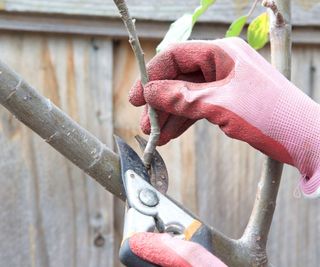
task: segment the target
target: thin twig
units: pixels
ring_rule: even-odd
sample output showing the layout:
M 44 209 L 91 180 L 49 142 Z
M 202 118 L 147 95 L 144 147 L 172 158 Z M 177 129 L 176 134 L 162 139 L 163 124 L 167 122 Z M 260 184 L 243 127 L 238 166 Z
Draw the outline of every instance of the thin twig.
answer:
M 249 17 L 251 16 L 255 9 L 257 5 L 257 3 L 261 0 L 255 0 L 249 11 L 246 16 Z
M 125 0 L 113 0 L 119 11 L 121 17 L 127 29 L 129 36 L 129 42 L 133 50 L 139 66 L 142 86 L 145 86 L 149 80 L 147 72 L 144 58 L 144 54 L 142 50 L 136 30 L 134 22 L 130 16 L 128 8 Z M 150 164 L 152 159 L 153 153 L 156 147 L 156 145 L 160 136 L 160 131 L 158 123 L 157 112 L 150 106 L 148 106 L 148 113 L 151 127 L 151 131 L 148 142 L 143 155 L 143 159 L 144 163 L 149 170 Z

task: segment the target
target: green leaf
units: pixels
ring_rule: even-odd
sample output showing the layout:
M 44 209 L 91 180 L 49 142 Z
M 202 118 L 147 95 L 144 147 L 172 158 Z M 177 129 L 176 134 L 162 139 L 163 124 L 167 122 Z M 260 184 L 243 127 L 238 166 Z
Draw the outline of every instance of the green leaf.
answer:
M 192 30 L 192 29 L 194 25 L 198 19 L 209 7 L 210 6 L 215 3 L 216 0 L 200 0 L 200 6 L 199 6 L 194 10 L 193 14 L 185 14 L 173 23 L 171 24 L 169 29 L 161 43 L 157 46 L 156 51 L 159 52 L 165 48 L 171 43 L 185 41 L 190 37 Z
M 201 0 L 200 2 L 200 6 L 199 6 L 194 10 L 193 15 L 193 24 L 196 23 L 196 22 L 201 15 L 213 4 L 214 4 L 216 0 Z
M 232 37 L 239 36 L 243 28 L 247 21 L 248 16 L 241 16 L 232 23 L 226 33 L 225 37 Z
M 200 3 L 200 5 L 207 8 L 215 2 L 217 0 L 201 0 Z
M 260 15 L 253 20 L 249 25 L 247 34 L 247 38 L 248 42 L 253 48 L 257 50 L 260 49 L 268 42 L 269 38 L 268 34 L 269 32 L 269 18 L 266 12 Z
M 159 52 L 165 48 L 171 43 L 176 42 L 186 41 L 189 37 L 191 33 L 193 26 L 192 14 L 185 14 L 173 23 L 171 24 L 169 29 L 167 33 L 161 43 L 157 46 L 156 51 Z

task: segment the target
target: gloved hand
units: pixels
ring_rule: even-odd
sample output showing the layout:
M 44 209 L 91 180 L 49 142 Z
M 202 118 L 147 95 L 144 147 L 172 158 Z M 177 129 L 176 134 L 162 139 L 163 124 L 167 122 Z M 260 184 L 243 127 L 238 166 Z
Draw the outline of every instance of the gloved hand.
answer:
M 132 252 L 141 258 L 154 264 L 164 267 L 227 267 L 225 264 L 197 243 L 186 241 L 171 237 L 169 234 L 147 233 L 138 233 L 130 238 L 129 244 Z
M 219 126 L 225 134 L 230 137 L 244 141 L 272 158 L 297 167 L 302 174 L 301 187 L 304 194 L 311 197 L 320 196 L 320 106 L 302 92 L 275 69 L 261 56 L 240 38 L 228 38 L 214 41 L 190 41 L 173 45 L 153 58 L 148 65 L 147 69 L 151 81 L 143 89 L 139 81 L 135 84 L 131 90 L 129 99 L 132 104 L 138 106 L 148 103 L 158 111 L 161 130 L 159 145 L 164 144 L 183 133 L 187 128 L 197 120 L 204 118 Z M 141 122 L 142 129 L 147 135 L 150 131 L 150 124 L 145 110 Z

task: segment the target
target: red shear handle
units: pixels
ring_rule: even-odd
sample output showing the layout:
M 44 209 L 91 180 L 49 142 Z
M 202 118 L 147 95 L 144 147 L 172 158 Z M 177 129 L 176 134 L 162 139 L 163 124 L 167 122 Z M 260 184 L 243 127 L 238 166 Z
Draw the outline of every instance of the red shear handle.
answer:
M 209 227 L 197 220 L 194 220 L 185 230 L 183 234 L 185 235 L 185 240 L 190 241 L 197 243 L 206 249 L 207 251 L 212 252 L 212 235 Z M 120 248 L 119 255 L 121 262 L 128 267 L 159 267 L 159 266 L 143 259 L 136 254 L 135 253 L 136 250 L 132 249 L 130 245 L 130 241 L 131 237 L 124 240 Z
M 119 256 L 121 263 L 128 267 L 159 267 L 161 266 L 157 265 L 154 264 L 144 260 L 137 255 L 133 252 L 130 246 L 130 238 L 127 238 L 127 239 L 123 241 L 121 247 L 120 246 Z

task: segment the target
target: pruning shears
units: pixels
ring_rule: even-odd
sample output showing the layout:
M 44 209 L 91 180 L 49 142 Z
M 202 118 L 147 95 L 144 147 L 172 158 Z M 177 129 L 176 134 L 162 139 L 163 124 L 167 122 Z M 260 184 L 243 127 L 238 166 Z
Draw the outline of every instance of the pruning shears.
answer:
M 212 238 L 210 228 L 202 222 L 194 215 L 188 211 L 175 201 L 166 195 L 168 178 L 166 167 L 164 162 L 159 153 L 155 150 L 150 175 L 142 161 L 136 152 L 120 138 L 116 136 L 115 138 L 120 158 L 122 182 L 127 199 L 123 236 L 123 240 L 121 245 L 119 254 L 121 262 L 129 267 L 154 267 L 155 265 L 142 259 L 133 253 L 130 247 L 129 240 L 135 233 L 142 232 L 151 232 L 168 233 L 178 238 L 195 242 L 201 245 L 212 253 Z M 143 149 L 147 142 L 139 136 L 137 140 Z

